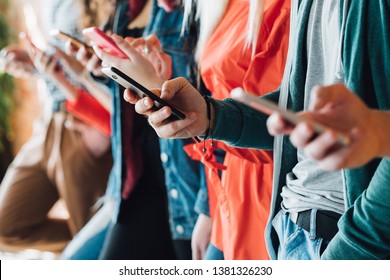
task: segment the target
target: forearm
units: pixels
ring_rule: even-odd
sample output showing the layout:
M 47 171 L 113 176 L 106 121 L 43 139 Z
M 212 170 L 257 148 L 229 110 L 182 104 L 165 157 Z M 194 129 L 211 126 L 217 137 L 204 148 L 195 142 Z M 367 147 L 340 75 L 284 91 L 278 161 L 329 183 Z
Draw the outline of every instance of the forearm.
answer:
M 269 150 L 273 148 L 273 137 L 268 132 L 266 125 L 267 116 L 253 109 L 239 103 L 239 102 L 230 99 L 226 99 L 222 101 L 213 100 L 213 137 L 217 140 L 221 140 L 232 146 L 247 148 L 255 148 Z
M 78 88 L 73 84 L 64 76 L 59 76 L 61 77 L 54 78 L 53 81 L 56 85 L 62 92 L 65 96 L 67 100 L 71 101 L 75 101 L 77 99 L 78 93 Z
M 322 256 L 323 259 L 384 259 L 390 256 L 390 165 L 390 159 L 382 159 L 367 189 L 354 202 L 352 207 L 347 210 L 338 223 L 339 227 L 339 232 L 332 240 Z

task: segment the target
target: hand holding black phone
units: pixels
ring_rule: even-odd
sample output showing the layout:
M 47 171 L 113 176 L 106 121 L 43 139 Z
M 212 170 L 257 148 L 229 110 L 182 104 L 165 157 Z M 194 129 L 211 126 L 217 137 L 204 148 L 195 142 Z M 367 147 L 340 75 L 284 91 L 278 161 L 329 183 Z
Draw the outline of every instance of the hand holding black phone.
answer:
M 146 97 L 150 97 L 154 102 L 153 110 L 158 110 L 166 106 L 170 107 L 172 114 L 167 120 L 173 121 L 178 120 L 182 120 L 186 118 L 185 114 L 181 112 L 173 106 L 155 94 L 150 91 L 146 88 L 133 79 L 128 76 L 116 68 L 114 67 L 106 67 L 102 68 L 102 72 L 119 84 L 123 86 L 124 88 L 134 90 L 139 97 L 142 98 Z

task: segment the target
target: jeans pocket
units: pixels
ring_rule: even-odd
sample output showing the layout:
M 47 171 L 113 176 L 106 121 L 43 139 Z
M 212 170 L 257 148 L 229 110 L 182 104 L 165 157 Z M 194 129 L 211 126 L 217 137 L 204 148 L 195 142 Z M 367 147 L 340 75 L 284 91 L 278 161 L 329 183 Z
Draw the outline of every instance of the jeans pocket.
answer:
M 289 214 L 282 210 L 274 217 L 272 224 L 278 236 L 279 242 L 278 255 L 278 259 L 283 260 L 305 260 L 320 259 L 321 247 L 322 242 L 322 238 L 310 238 L 310 233 L 298 226 L 290 220 Z

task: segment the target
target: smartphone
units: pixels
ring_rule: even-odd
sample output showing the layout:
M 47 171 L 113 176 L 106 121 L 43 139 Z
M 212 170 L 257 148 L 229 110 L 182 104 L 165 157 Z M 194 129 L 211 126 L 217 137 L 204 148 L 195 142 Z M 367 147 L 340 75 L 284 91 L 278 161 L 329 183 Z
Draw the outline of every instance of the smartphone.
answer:
M 236 88 L 231 91 L 230 97 L 266 114 L 270 115 L 274 112 L 279 113 L 285 120 L 294 125 L 304 121 L 308 123 L 312 126 L 316 133 L 320 134 L 321 133 L 328 129 L 325 125 L 319 123 L 311 120 L 306 120 L 301 117 L 295 113 L 286 109 L 281 108 L 276 104 L 264 98 L 260 98 L 257 96 L 250 94 L 246 92 L 241 88 Z M 350 139 L 348 136 L 341 133 L 337 133 L 336 135 L 338 143 L 342 145 L 347 145 L 350 143 Z
M 116 68 L 114 67 L 102 67 L 102 72 L 112 79 L 125 88 L 130 89 L 135 91 L 140 98 L 149 97 L 154 101 L 153 109 L 156 110 L 166 106 L 170 107 L 172 114 L 169 119 L 171 121 L 178 120 L 182 120 L 186 118 L 185 114 L 181 112 L 177 109 L 171 105 L 169 105 L 166 101 L 162 99 L 134 80 Z
M 106 52 L 110 54 L 121 58 L 125 58 L 128 59 L 128 57 L 116 44 L 111 37 L 110 37 L 105 33 L 103 31 L 96 27 L 92 27 L 84 29 L 83 30 L 83 35 L 88 39 L 93 42 L 97 44 L 97 46 L 104 50 Z
M 50 35 L 55 37 L 63 41 L 65 41 L 70 40 L 72 44 L 79 48 L 85 47 L 88 53 L 88 54 L 93 55 L 94 53 L 93 49 L 89 46 L 85 44 L 85 43 L 70 35 L 59 30 L 55 29 L 50 31 Z

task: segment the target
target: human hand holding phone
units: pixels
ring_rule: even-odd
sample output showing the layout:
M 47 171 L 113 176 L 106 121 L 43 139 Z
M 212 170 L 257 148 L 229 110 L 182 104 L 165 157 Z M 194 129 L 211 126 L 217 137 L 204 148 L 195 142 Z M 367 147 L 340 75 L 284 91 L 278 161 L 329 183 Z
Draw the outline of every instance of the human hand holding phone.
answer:
M 132 45 L 133 40 L 130 38 L 123 39 L 123 38 L 117 35 L 113 35 L 112 38 L 120 49 L 127 55 L 126 59 L 122 58 L 112 55 L 97 47 L 95 47 L 95 51 L 102 61 L 105 66 L 110 66 L 116 68 L 128 76 L 132 78 L 147 88 L 161 88 L 164 81 L 157 73 L 153 64 Z
M 172 114 L 169 118 L 169 121 L 182 120 L 186 118 L 185 114 L 184 114 L 154 93 L 150 91 L 142 85 L 133 79 L 114 67 L 107 67 L 102 69 L 102 72 L 115 81 L 124 87 L 124 88 L 133 90 L 140 98 L 148 97 L 153 100 L 153 110 L 156 111 L 166 106 L 170 108 Z
M 297 126 L 301 127 L 301 124 L 309 126 L 313 137 L 321 134 L 331 129 L 322 123 L 309 118 L 305 118 L 305 113 L 296 113 L 280 107 L 276 104 L 264 98 L 260 98 L 254 95 L 247 93 L 242 88 L 237 88 L 232 91 L 230 97 L 266 114 L 271 116 L 267 123 L 268 130 L 272 135 L 285 134 L 289 134 L 293 133 Z M 335 137 L 339 145 L 348 145 L 350 141 L 349 136 L 339 131 L 333 131 Z

